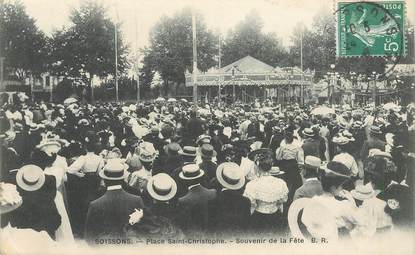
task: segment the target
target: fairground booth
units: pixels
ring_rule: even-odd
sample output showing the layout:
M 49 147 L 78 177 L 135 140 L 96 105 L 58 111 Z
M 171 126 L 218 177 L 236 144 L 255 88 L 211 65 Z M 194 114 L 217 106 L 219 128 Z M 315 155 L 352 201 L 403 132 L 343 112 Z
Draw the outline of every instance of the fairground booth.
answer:
M 256 99 L 263 100 L 269 99 L 282 104 L 293 103 L 291 102 L 306 103 L 311 95 L 311 89 L 313 81 L 314 73 L 307 70 L 302 73 L 300 69 L 295 67 L 273 67 L 250 56 L 247 56 L 220 69 L 212 69 L 204 73 L 197 72 L 196 81 L 198 96 L 202 101 L 208 102 L 217 101 L 219 93 L 222 102 L 231 103 L 237 101 L 247 103 L 252 102 Z M 187 71 L 185 75 L 186 81 L 186 86 L 189 87 L 193 86 L 192 74 Z

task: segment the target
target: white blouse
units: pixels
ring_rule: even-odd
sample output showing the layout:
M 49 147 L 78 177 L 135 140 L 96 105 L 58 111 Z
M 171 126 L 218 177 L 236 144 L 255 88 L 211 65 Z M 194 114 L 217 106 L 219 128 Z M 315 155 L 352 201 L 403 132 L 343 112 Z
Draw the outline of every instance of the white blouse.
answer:
M 251 181 L 247 184 L 244 192 L 244 196 L 250 199 L 251 203 L 251 214 L 255 211 L 266 214 L 271 214 L 277 212 L 278 210 L 283 211 L 283 203 L 287 201 L 288 197 L 288 189 L 286 183 L 281 179 L 268 175 L 263 175 L 258 178 Z

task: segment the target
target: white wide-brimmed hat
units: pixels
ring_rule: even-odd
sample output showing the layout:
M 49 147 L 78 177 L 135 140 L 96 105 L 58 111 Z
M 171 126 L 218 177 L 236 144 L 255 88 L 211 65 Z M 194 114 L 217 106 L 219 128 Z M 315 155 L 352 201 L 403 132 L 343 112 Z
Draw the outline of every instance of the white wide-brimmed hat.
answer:
M 30 164 L 32 165 L 26 165 L 19 169 L 16 175 L 16 182 L 18 186 L 24 190 L 29 191 L 35 191 L 41 188 L 45 182 L 45 175 L 43 171 L 40 167 Z
M 127 168 L 128 170 L 128 166 L 123 160 L 116 158 L 112 159 L 108 159 L 106 164 L 103 169 L 99 172 L 99 176 L 103 179 L 108 180 L 122 180 L 128 175 Z
M 147 190 L 151 197 L 159 201 L 167 201 L 171 199 L 176 195 L 177 191 L 177 185 L 176 183 L 168 174 L 164 173 L 159 173 L 150 178 L 147 183 Z
M 216 176 L 219 183 L 224 187 L 228 189 L 235 190 L 241 189 L 244 186 L 245 182 L 245 178 L 242 169 L 236 163 L 230 162 L 226 162 L 219 165 L 216 171 Z

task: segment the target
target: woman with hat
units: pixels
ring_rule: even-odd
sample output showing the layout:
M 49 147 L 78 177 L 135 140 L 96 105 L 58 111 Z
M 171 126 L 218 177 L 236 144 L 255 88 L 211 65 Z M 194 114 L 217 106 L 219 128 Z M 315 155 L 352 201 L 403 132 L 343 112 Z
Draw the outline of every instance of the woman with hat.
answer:
M 344 190 L 343 185 L 350 179 L 350 170 L 341 163 L 332 161 L 327 164 L 321 177 L 321 182 L 323 190 L 323 194 L 318 196 L 313 197 L 304 209 L 301 221 L 306 227 L 311 236 L 318 238 L 323 237 L 335 241 L 341 236 L 349 235 L 353 238 L 358 237 L 365 231 L 366 218 L 361 213 L 356 206 L 353 198 L 350 193 Z
M 285 179 L 287 183 L 289 191 L 288 204 L 290 204 L 294 195 L 295 191 L 302 185 L 302 181 L 298 165 L 304 165 L 304 153 L 301 144 L 298 140 L 294 138 L 294 127 L 288 126 L 284 132 L 284 139 L 281 143 L 280 147 L 276 150 L 276 159 L 278 163 L 279 168 L 286 173 Z
M 89 138 L 85 142 L 86 154 L 79 157 L 67 168 L 68 178 L 68 201 L 70 205 L 69 208 L 73 210 L 70 213 L 73 230 L 75 235 L 83 236 L 84 223 L 89 203 L 99 196 L 100 186 L 101 181 L 97 174 L 101 170 L 105 163 L 103 158 L 97 154 L 101 145 L 93 138 Z
M 284 229 L 285 225 L 282 215 L 283 211 L 283 204 L 288 200 L 288 191 L 287 184 L 281 179 L 272 176 L 270 172 L 272 165 L 272 160 L 271 151 L 268 149 L 260 149 L 250 153 L 249 157 L 254 161 L 258 169 L 258 178 L 255 179 L 248 182 L 245 188 L 244 195 L 246 197 L 251 201 L 251 213 L 250 226 L 254 232 L 263 234 L 274 234 Z
M 141 194 L 145 188 L 147 184 L 148 179 L 152 176 L 152 166 L 154 161 L 157 156 L 157 152 L 152 144 L 148 142 L 142 142 L 137 149 L 138 153 L 138 158 L 140 162 L 141 166 L 140 168 L 136 168 L 128 177 L 129 181 L 129 185 L 137 189 Z M 128 165 L 128 160 L 127 163 Z
M 43 141 L 32 154 L 32 163 L 42 168 L 45 174 L 51 176 L 55 177 L 56 190 L 56 194 L 54 198 L 55 204 L 61 218 L 61 223 L 59 227 L 56 231 L 55 236 L 57 242 L 74 242 L 74 238 L 72 233 L 72 229 L 69 220 L 68 213 L 66 209 L 64 201 L 65 187 L 64 187 L 66 179 L 66 170 L 67 164 L 63 165 L 62 163 L 56 163 L 57 159 L 57 153 L 60 149 L 60 144 L 56 142 L 52 141 Z

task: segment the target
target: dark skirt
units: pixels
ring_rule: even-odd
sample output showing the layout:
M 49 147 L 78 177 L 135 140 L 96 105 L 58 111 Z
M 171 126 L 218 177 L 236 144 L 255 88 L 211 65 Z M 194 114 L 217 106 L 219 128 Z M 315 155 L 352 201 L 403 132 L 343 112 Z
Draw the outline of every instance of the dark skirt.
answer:
M 285 173 L 284 179 L 286 182 L 289 191 L 288 198 L 288 205 L 290 204 L 293 198 L 295 192 L 302 184 L 302 180 L 298 166 L 298 164 L 296 160 L 292 159 L 293 160 L 281 160 L 279 163 L 280 170 L 284 171 Z
M 285 235 L 287 228 L 287 223 L 285 219 L 282 214 L 278 212 L 271 214 L 266 214 L 255 211 L 251 216 L 249 220 L 250 222 L 249 226 L 250 232 L 254 235 L 268 236 L 271 235 L 275 236 L 276 235 Z

